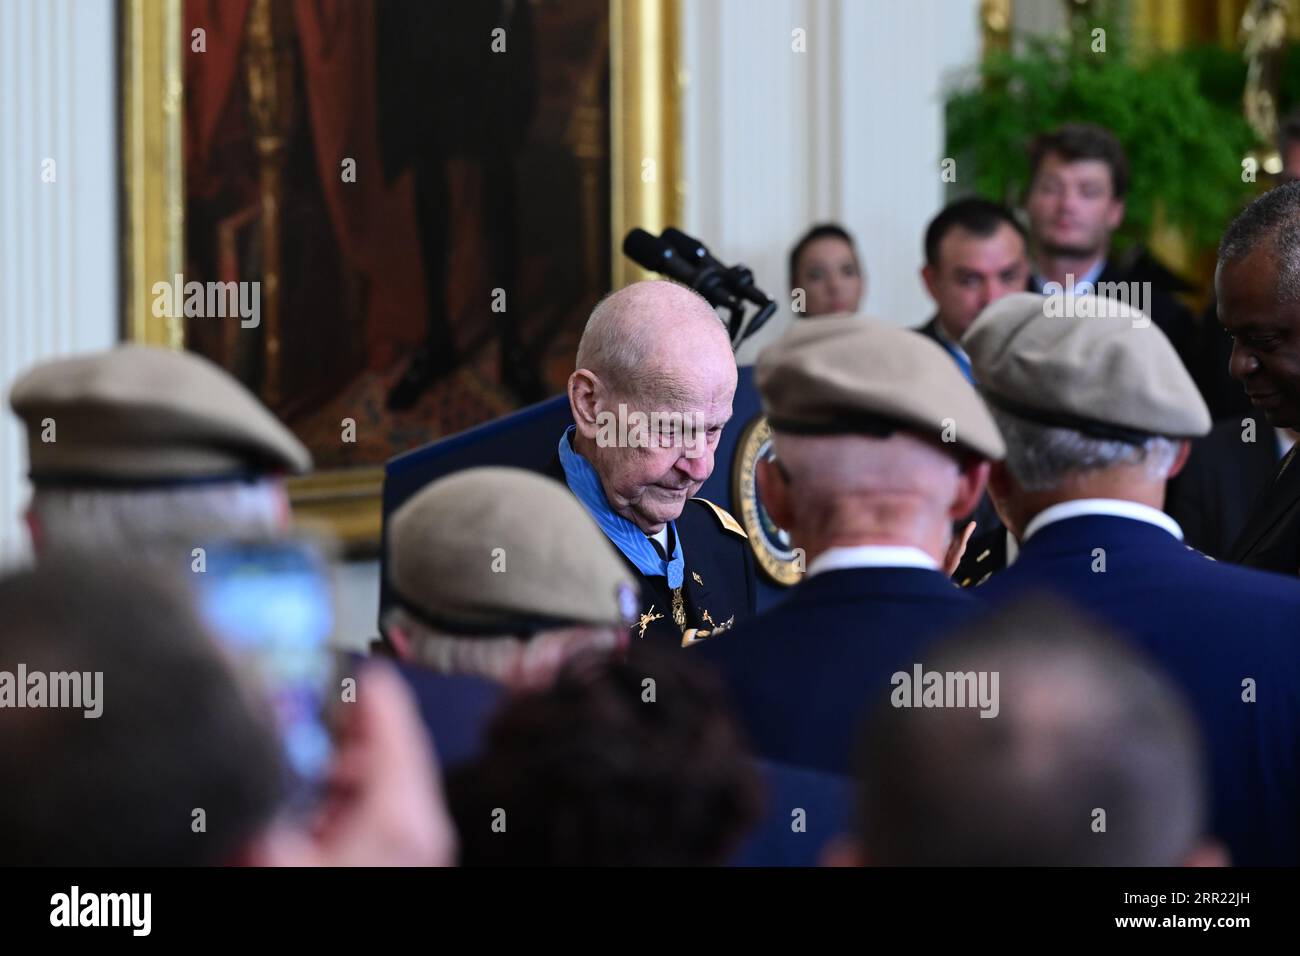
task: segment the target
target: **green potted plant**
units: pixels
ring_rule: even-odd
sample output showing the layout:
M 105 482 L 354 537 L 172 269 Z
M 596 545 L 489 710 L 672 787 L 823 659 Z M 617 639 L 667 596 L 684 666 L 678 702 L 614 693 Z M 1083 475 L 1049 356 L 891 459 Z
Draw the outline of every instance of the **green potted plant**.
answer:
M 1023 196 L 1028 174 L 1026 147 L 1032 136 L 1071 120 L 1105 125 L 1117 135 L 1128 153 L 1133 173 L 1124 225 L 1115 238 L 1120 249 L 1145 243 L 1157 227 L 1175 228 L 1194 253 L 1214 248 L 1227 222 L 1258 187 L 1243 175 L 1243 157 L 1258 143 L 1241 112 L 1239 80 L 1233 102 L 1233 51 L 1202 48 L 1146 57 L 1135 56 L 1122 33 L 1095 21 L 1077 20 L 1066 37 L 1028 40 L 1021 52 L 995 52 L 984 59 L 971 81 L 951 91 L 946 104 L 947 154 L 957 159 L 958 187 L 1017 205 Z

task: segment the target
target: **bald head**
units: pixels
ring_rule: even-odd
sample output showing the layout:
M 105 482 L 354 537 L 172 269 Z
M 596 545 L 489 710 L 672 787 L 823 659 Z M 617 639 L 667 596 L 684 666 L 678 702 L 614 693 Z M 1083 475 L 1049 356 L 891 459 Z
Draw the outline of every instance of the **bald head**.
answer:
M 938 501 L 945 507 L 954 493 L 960 467 L 957 459 L 926 441 L 903 432 L 884 438 L 861 435 L 811 435 L 777 432 L 774 437 L 774 447 L 788 474 L 807 496 L 816 496 L 824 501 L 856 496 L 899 495 L 915 496 Z
M 727 334 L 715 311 L 698 293 L 676 283 L 662 280 L 647 280 L 632 284 L 609 295 L 596 306 L 587 323 L 577 351 L 576 368 L 591 371 L 614 390 L 630 398 L 654 399 L 681 391 L 692 377 L 703 375 L 729 377 L 733 384 L 736 376 L 734 359 Z
M 953 453 L 904 430 L 885 437 L 851 434 L 799 434 L 775 431 L 773 439 L 776 461 L 759 464 L 760 495 L 770 515 L 811 558 L 830 547 L 880 544 L 917 547 L 939 560 L 947 549 L 953 518 L 970 511 L 983 489 L 987 466 L 970 458 L 958 459 Z
M 697 293 L 669 281 L 637 282 L 608 296 L 593 311 L 580 342 L 575 370 L 567 386 L 576 429 L 572 448 L 595 467 L 610 507 L 651 535 L 679 516 L 686 500 L 698 491 L 713 469 L 715 447 L 730 416 L 738 374 L 727 334 L 713 309 Z

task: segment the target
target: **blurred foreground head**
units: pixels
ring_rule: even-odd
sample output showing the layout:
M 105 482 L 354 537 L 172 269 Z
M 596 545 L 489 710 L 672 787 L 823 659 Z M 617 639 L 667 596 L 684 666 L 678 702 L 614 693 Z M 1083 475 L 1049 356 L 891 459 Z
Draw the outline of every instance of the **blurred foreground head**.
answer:
M 623 560 L 577 499 L 560 483 L 518 468 L 471 468 L 431 483 L 394 512 L 388 538 L 388 575 L 397 603 L 384 617 L 384 632 L 401 656 L 442 673 L 474 674 L 512 686 L 535 686 L 549 682 L 565 659 L 584 650 L 612 651 L 625 648 L 637 605 L 635 583 Z
M 442 865 L 453 861 L 455 843 L 431 749 L 409 693 L 398 676 L 381 667 L 361 674 L 355 700 L 338 718 L 339 736 L 322 803 L 310 819 L 285 813 L 289 777 L 265 688 L 210 638 L 196 617 L 187 592 L 159 581 L 150 569 L 101 558 L 98 564 L 51 562 L 0 580 L 0 820 L 0 865 L 45 865 Z
M 996 716 L 981 717 L 978 707 L 882 706 L 871 724 L 861 753 L 860 862 L 872 865 L 1078 865 L 1145 866 L 1202 865 L 1224 862 L 1219 849 L 1203 842 L 1207 805 L 1201 745 L 1188 710 L 1170 683 L 1131 651 L 1056 603 L 1036 600 L 1011 607 L 962 639 L 948 643 L 921 662 L 925 672 L 998 675 Z
M 191 865 L 231 863 L 276 813 L 285 777 L 269 709 L 239 683 L 222 654 L 202 630 L 183 592 L 109 564 L 50 564 L 0 580 L 0 762 L 6 782 L 0 789 L 0 862 L 12 865 Z
M 290 514 L 281 475 L 309 470 L 312 458 L 304 446 L 233 377 L 208 360 L 189 352 L 127 344 L 103 352 L 43 363 L 20 378 L 10 393 L 11 405 L 26 427 L 33 495 L 27 515 L 35 552 L 44 558 L 61 552 L 90 552 L 106 546 L 153 549 L 175 540 L 184 543 L 220 536 L 260 536 L 284 530 Z
M 593 656 L 578 657 L 565 667 L 552 688 L 512 699 L 493 721 L 482 757 L 449 776 L 448 794 L 462 845 L 462 865 L 715 865 L 724 863 L 760 813 L 759 780 L 716 683 L 676 655 L 648 657 L 631 663 Z

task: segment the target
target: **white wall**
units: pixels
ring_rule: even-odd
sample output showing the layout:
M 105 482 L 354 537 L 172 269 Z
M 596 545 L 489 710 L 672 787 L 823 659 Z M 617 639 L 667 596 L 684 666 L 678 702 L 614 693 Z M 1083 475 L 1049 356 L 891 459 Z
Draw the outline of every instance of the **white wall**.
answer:
M 856 235 L 868 275 L 866 312 L 901 325 L 916 325 L 930 316 L 930 304 L 919 279 L 924 227 L 942 204 L 943 89 L 954 70 L 973 66 L 981 52 L 977 0 L 682 0 L 682 66 L 686 79 L 683 109 L 684 229 L 699 236 L 721 259 L 749 264 L 764 290 L 788 303 L 786 255 L 794 240 L 816 220 L 839 220 Z M 806 53 L 792 52 L 792 30 L 806 30 Z
M 119 315 L 115 102 L 115 4 L 104 0 L 0 0 L 0 400 L 0 566 L 25 560 L 28 546 L 20 516 L 28 496 L 24 432 L 6 404 L 8 392 L 17 374 L 46 357 L 107 346 L 116 339 Z M 54 182 L 42 183 L 42 163 L 54 159 Z

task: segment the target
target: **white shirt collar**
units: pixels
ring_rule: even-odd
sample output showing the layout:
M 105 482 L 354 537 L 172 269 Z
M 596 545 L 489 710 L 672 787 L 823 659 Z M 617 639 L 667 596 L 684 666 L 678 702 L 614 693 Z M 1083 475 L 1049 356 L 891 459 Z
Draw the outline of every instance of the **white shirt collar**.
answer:
M 832 547 L 817 555 L 808 565 L 805 576 L 810 577 L 820 573 L 842 569 L 887 567 L 918 568 L 938 570 L 939 565 L 932 557 L 918 548 L 909 546 L 864 545 Z
M 1283 428 L 1275 428 L 1275 436 L 1279 459 L 1285 456 L 1290 450 L 1294 443 L 1289 434 Z
M 1039 530 L 1047 525 L 1071 518 L 1088 515 L 1098 515 L 1124 518 L 1144 522 L 1161 528 L 1179 540 L 1183 538 L 1182 528 L 1172 518 L 1157 509 L 1136 502 L 1114 499 L 1095 498 L 1071 500 L 1048 507 L 1035 516 L 1026 527 L 1022 541 L 1027 541 Z

